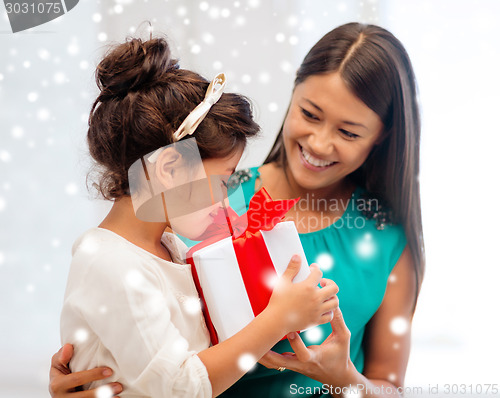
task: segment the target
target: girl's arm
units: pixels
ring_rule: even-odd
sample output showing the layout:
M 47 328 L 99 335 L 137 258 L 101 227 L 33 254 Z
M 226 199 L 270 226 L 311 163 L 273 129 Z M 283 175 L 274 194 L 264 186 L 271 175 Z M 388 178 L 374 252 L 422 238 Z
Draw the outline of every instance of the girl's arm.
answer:
M 151 335 L 147 339 L 151 345 L 158 345 L 162 347 L 162 355 L 151 352 L 152 361 L 144 364 L 144 350 L 139 350 L 143 355 L 138 357 L 138 350 L 123 350 L 123 343 L 112 339 L 104 342 L 113 354 L 120 369 L 122 364 L 127 364 L 127 374 L 124 379 L 131 380 L 136 388 L 154 396 L 167 387 L 170 395 L 175 394 L 176 388 L 182 386 L 183 396 L 188 393 L 190 397 L 205 396 L 206 390 L 202 387 L 199 372 L 204 371 L 210 382 L 212 395 L 218 395 L 239 379 L 248 370 L 248 364 L 241 366 L 240 358 L 245 354 L 249 354 L 245 359 L 250 359 L 250 365 L 267 352 L 282 336 L 291 331 L 303 329 L 312 325 L 328 322 L 331 318 L 331 311 L 339 304 L 336 295 L 338 288 L 333 282 L 321 289 L 317 287 L 322 275 L 317 266 L 310 266 L 311 274 L 304 282 L 291 284 L 300 267 L 300 256 L 297 261 L 292 261 L 274 289 L 270 302 L 266 309 L 241 331 L 234 336 L 218 345 L 199 352 L 197 361 L 190 357 L 174 370 L 171 356 L 166 354 L 171 351 L 178 356 L 182 354 L 177 352 L 175 347 L 169 347 L 165 342 L 165 336 L 159 327 L 164 323 L 158 317 L 142 319 L 150 321 L 151 325 L 145 329 Z M 56 368 L 50 385 L 60 387 L 51 391 L 52 397 L 66 397 L 69 392 L 73 398 L 77 398 L 80 393 L 67 391 L 72 387 L 69 377 L 81 376 L 82 372 L 63 376 Z M 174 379 L 154 379 L 162 369 L 163 364 L 171 366 L 165 374 L 175 375 Z M 109 323 L 117 325 L 121 322 L 125 322 L 123 314 L 118 313 Z M 133 326 L 117 326 L 129 333 L 134 332 Z M 185 383 L 189 380 L 196 381 L 192 392 Z M 153 285 L 144 285 L 144 292 L 150 295 Z M 91 281 L 92 285 L 103 279 L 100 273 Z M 91 303 L 89 308 L 97 308 L 95 303 Z M 144 302 L 145 298 L 140 296 L 136 299 Z M 175 335 L 176 330 L 171 330 L 170 336 Z M 96 311 L 87 313 L 90 317 Z M 161 358 L 171 358 L 168 362 Z M 133 361 L 129 354 L 135 355 Z M 198 374 L 196 378 L 188 376 Z M 143 371 L 146 366 L 150 371 Z M 169 329 L 175 328 L 171 323 Z
M 410 348 L 410 333 L 416 289 L 416 282 L 411 255 L 407 246 L 402 254 L 390 276 L 383 302 L 367 326 L 365 340 L 365 365 L 363 374 L 358 372 L 349 358 L 349 347 L 350 333 L 345 324 L 340 310 L 336 310 L 332 322 L 333 332 L 321 345 L 306 347 L 298 335 L 294 332 L 288 336 L 294 353 L 281 355 L 273 352 L 268 353 L 260 362 L 267 367 L 274 368 L 282 366 L 298 372 L 331 386 L 330 391 L 334 392 L 346 388 L 360 386 L 362 396 L 398 396 L 397 388 L 403 386 Z

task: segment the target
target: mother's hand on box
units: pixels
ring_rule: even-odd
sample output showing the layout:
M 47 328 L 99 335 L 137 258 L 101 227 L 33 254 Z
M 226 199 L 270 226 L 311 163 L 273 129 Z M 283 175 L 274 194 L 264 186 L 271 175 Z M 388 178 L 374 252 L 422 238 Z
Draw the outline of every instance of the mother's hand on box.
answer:
M 272 369 L 285 368 L 300 373 L 326 384 L 335 385 L 342 385 L 351 369 L 352 363 L 349 358 L 350 336 L 351 334 L 344 321 L 341 310 L 338 307 L 334 312 L 334 316 L 330 323 L 332 327 L 332 332 L 324 341 L 321 345 L 312 345 L 306 347 L 299 334 L 294 332 L 287 335 L 290 345 L 294 352 L 281 354 L 270 351 L 258 361 L 263 365 Z

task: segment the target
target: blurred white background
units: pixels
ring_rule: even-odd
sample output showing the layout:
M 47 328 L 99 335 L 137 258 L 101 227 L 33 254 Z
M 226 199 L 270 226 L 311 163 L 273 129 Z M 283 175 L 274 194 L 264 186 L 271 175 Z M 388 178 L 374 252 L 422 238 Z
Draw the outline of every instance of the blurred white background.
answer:
M 427 253 L 427 271 L 414 322 L 412 351 L 407 376 L 407 386 L 444 385 L 448 383 L 500 383 L 497 295 L 500 263 L 498 253 L 500 217 L 496 201 L 500 196 L 498 177 L 500 65 L 500 2 L 496 0 L 463 1 L 459 0 L 365 0 L 361 1 L 335 0 L 165 0 L 83 0 L 65 16 L 27 31 L 12 35 L 3 3 L 0 7 L 0 387 L 0 397 L 48 397 L 47 385 L 50 357 L 59 347 L 59 316 L 69 264 L 72 243 L 85 229 L 96 225 L 110 204 L 91 198 L 84 185 L 88 164 L 85 141 L 86 122 L 91 104 L 97 93 L 92 72 L 109 44 L 123 41 L 128 34 L 148 37 L 146 20 L 152 21 L 155 34 L 166 34 L 181 61 L 181 66 L 197 70 L 209 78 L 223 70 L 229 79 L 229 90 L 244 93 L 254 101 L 258 121 L 263 127 L 263 136 L 251 144 L 240 166 L 260 165 L 268 151 L 287 108 L 295 71 L 309 48 L 325 33 L 343 23 L 356 21 L 379 24 L 393 32 L 406 46 L 414 65 L 420 89 L 423 120 L 422 165 L 421 179 L 424 229 Z

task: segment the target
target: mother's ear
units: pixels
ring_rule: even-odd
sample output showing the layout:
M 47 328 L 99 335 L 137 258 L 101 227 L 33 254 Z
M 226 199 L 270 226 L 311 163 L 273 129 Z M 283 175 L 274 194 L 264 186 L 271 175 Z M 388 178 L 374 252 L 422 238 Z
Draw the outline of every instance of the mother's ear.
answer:
M 164 185 L 166 189 L 170 189 L 187 182 L 188 181 L 180 182 L 182 181 L 177 181 L 182 173 L 179 173 L 182 163 L 182 156 L 173 146 L 169 146 L 164 149 L 158 157 L 156 162 L 155 169 L 156 175 L 159 181 Z

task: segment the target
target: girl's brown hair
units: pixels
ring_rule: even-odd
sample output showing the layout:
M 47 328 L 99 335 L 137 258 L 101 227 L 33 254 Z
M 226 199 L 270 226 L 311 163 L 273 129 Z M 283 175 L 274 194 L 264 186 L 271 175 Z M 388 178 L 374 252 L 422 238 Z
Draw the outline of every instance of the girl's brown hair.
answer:
M 311 76 L 338 72 L 349 89 L 379 116 L 384 125 L 384 133 L 385 139 L 380 145 L 376 145 L 363 165 L 349 176 L 359 185 L 390 204 L 396 221 L 403 225 L 414 262 L 417 279 L 417 293 L 420 287 L 425 267 L 419 184 L 419 166 L 420 122 L 414 73 L 409 57 L 402 44 L 388 31 L 378 26 L 350 23 L 341 26 L 328 33 L 316 43 L 306 56 L 297 72 L 295 87 Z M 265 163 L 276 162 L 286 170 L 286 154 L 283 142 L 283 124 L 277 138 Z
M 173 59 L 168 43 L 162 37 L 145 41 L 133 39 L 117 46 L 108 53 L 98 65 L 95 75 L 100 92 L 91 109 L 87 139 L 91 155 L 96 162 L 99 174 L 97 188 L 105 199 L 115 199 L 129 194 L 128 169 L 137 159 L 159 148 L 173 143 L 173 134 L 187 116 L 204 98 L 209 82 L 197 73 L 179 67 L 176 59 Z M 224 93 L 218 102 L 214 104 L 193 135 L 196 139 L 202 159 L 227 157 L 236 150 L 245 148 L 247 138 L 256 135 L 259 131 L 259 126 L 254 122 L 250 103 L 246 98 L 238 94 Z

